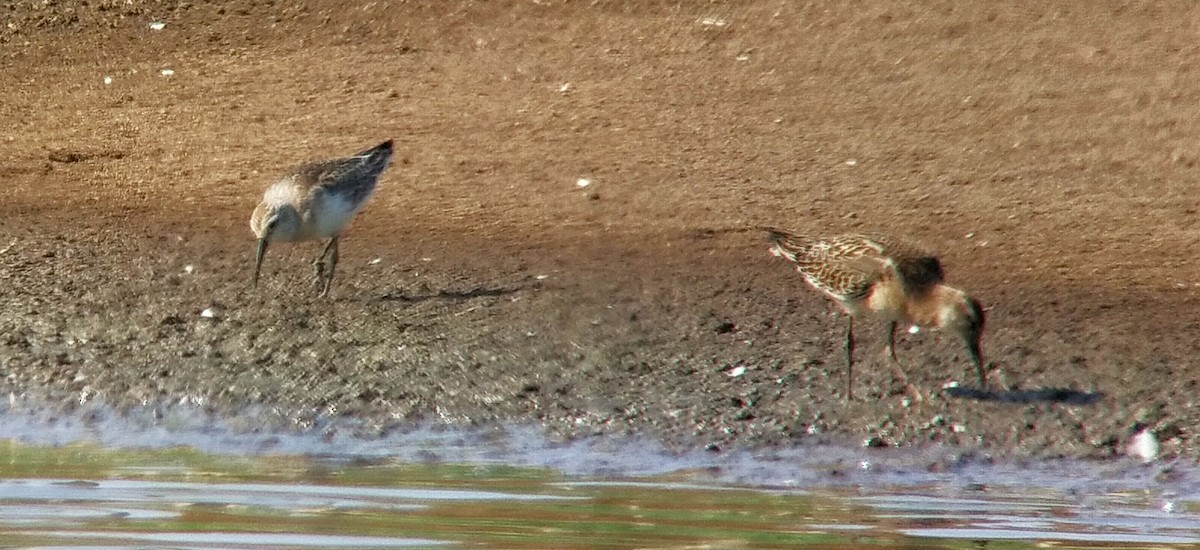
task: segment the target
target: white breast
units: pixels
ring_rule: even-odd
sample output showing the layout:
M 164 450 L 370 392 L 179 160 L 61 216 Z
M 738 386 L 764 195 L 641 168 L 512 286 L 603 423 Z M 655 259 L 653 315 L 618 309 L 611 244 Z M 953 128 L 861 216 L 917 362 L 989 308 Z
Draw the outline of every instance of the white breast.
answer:
M 313 209 L 308 225 L 308 229 L 313 238 L 323 239 L 338 235 L 354 216 L 360 206 L 336 193 L 324 193 L 312 203 Z

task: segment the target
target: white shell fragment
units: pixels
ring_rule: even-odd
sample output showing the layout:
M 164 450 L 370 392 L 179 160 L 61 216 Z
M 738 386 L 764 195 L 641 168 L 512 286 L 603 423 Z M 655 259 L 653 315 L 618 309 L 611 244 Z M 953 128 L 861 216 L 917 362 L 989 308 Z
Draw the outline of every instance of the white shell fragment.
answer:
M 731 377 L 739 377 L 745 374 L 748 368 L 744 366 L 739 366 L 730 370 L 727 374 Z
M 194 266 L 190 264 L 184 266 L 183 271 L 186 274 L 192 274 L 195 270 Z
M 570 90 L 572 85 L 568 82 L 563 84 L 559 87 L 558 92 L 562 93 L 566 93 Z
M 710 18 L 704 18 L 699 21 L 700 24 L 704 26 L 723 27 L 728 24 L 726 20 L 718 18 L 708 17 Z
M 908 328 L 908 333 L 911 334 L 916 334 L 920 332 L 920 327 L 916 325 L 913 325 Z
M 376 265 L 380 263 L 381 263 L 382 259 L 380 258 L 375 258 L 368 263 L 371 265 Z
M 1127 452 L 1130 456 L 1138 458 L 1144 463 L 1152 462 L 1158 458 L 1160 451 L 1160 446 L 1157 438 L 1150 429 L 1143 429 L 1133 436 L 1128 447 Z
M 151 23 L 147 26 L 152 30 L 158 31 L 163 29 L 167 25 L 163 22 L 156 21 Z
M 216 317 L 216 312 L 211 308 L 207 308 L 200 312 L 200 317 L 208 319 L 212 319 Z
M 580 188 L 584 188 L 589 186 L 591 184 L 591 180 L 587 178 L 579 178 L 576 182 L 576 186 Z
M 114 82 L 111 76 L 105 76 L 103 79 L 103 83 L 106 85 L 110 85 Z
M 174 70 L 167 68 L 165 68 L 160 70 L 160 75 L 166 77 L 167 77 L 171 76 L 175 74 Z

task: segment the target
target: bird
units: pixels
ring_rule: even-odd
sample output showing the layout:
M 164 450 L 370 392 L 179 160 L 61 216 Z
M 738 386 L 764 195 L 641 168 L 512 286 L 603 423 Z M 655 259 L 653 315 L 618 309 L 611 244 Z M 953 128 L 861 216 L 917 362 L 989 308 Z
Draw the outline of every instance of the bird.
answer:
M 256 289 L 264 256 L 270 243 L 329 239 L 323 252 L 313 263 L 320 297 L 327 297 L 338 259 L 338 240 L 345 227 L 364 206 L 375 190 L 379 177 L 389 165 L 393 151 L 393 140 L 387 140 L 376 146 L 348 157 L 303 164 L 287 172 L 277 181 L 266 188 L 262 200 L 255 208 L 250 219 L 250 226 L 258 240 L 252 286 Z
M 790 260 L 809 285 L 833 299 L 848 316 L 845 340 L 847 399 L 853 399 L 852 383 L 855 317 L 876 317 L 888 322 L 887 351 L 893 366 L 907 386 L 920 400 L 921 394 L 909 382 L 895 354 L 895 333 L 899 321 L 918 327 L 938 328 L 957 335 L 964 343 L 982 389 L 986 383 L 981 347 L 981 339 L 986 320 L 982 304 L 961 290 L 947 285 L 941 263 L 935 254 L 902 238 L 880 234 L 845 234 L 828 237 L 817 237 L 790 233 L 776 228 L 763 227 L 767 233 L 770 254 Z

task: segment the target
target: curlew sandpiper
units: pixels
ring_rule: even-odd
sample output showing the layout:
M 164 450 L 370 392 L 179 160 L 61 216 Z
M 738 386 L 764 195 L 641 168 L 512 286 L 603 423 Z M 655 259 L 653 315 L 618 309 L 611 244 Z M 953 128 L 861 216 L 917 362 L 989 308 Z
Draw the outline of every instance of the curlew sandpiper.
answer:
M 979 302 L 960 290 L 944 284 L 944 274 L 939 259 L 927 250 L 898 238 L 882 235 L 847 234 L 827 238 L 798 235 L 771 228 L 763 228 L 767 231 L 771 254 L 789 259 L 808 283 L 837 302 L 848 316 L 845 344 L 847 387 L 847 399 L 853 399 L 852 376 L 854 343 L 853 326 L 855 317 L 876 316 L 888 323 L 887 352 L 895 369 L 908 388 L 920 399 L 920 392 L 910 384 L 895 355 L 895 334 L 898 322 L 904 322 L 915 326 L 943 329 L 956 335 L 965 343 L 970 358 L 975 367 L 981 389 L 986 385 L 980 342 L 985 322 L 985 315 Z

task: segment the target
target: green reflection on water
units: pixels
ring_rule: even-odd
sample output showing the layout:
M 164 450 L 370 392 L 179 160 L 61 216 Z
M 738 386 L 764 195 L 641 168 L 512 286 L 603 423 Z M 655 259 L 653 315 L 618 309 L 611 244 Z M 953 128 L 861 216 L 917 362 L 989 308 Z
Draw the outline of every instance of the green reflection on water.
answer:
M 815 547 L 1032 548 L 1036 545 L 1022 541 L 979 543 L 961 540 L 913 539 L 896 534 L 895 520 L 873 518 L 870 510 L 829 493 L 818 495 L 733 488 L 701 488 L 654 484 L 579 483 L 549 470 L 493 465 L 402 464 L 380 460 L 335 460 L 298 456 L 235 456 L 206 454 L 187 448 L 148 450 L 110 450 L 82 445 L 49 448 L 0 441 L 0 478 L 7 480 L 49 479 L 94 481 L 103 506 L 171 512 L 156 520 L 117 515 L 98 518 L 48 521 L 42 524 L 16 524 L 0 512 L 0 537 L 19 544 L 64 544 L 64 539 L 37 533 L 68 530 L 134 533 L 254 533 L 342 535 L 427 539 L 476 548 L 764 548 Z M 198 483 L 215 491 L 230 490 L 234 483 L 266 484 L 288 490 L 306 487 L 382 488 L 405 490 L 440 490 L 502 493 L 513 498 L 445 500 L 390 496 L 362 498 L 346 504 L 335 489 L 307 502 L 300 496 L 293 503 L 252 495 L 236 502 L 191 502 L 170 497 L 136 502 L 118 499 L 103 503 L 106 480 Z M 96 500 L 73 503 L 69 498 L 52 502 L 53 506 L 97 506 Z M 0 493 L 0 505 L 49 505 L 36 499 L 10 503 Z M 860 530 L 842 530 L 822 526 L 850 524 L 865 526 Z M 530 500 L 529 495 L 570 498 Z

